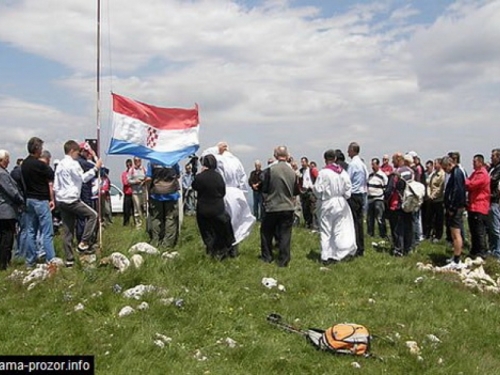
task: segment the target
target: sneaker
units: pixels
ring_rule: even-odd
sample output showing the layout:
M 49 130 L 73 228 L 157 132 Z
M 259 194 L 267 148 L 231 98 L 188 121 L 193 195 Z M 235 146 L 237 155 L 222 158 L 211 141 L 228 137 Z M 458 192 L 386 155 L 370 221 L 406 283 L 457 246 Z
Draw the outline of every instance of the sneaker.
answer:
M 70 268 L 74 266 L 74 261 L 66 261 L 65 264 L 66 268 Z
M 89 251 L 89 245 L 87 243 L 81 242 L 78 245 L 77 250 L 81 253 L 83 253 L 87 251 L 88 249 Z

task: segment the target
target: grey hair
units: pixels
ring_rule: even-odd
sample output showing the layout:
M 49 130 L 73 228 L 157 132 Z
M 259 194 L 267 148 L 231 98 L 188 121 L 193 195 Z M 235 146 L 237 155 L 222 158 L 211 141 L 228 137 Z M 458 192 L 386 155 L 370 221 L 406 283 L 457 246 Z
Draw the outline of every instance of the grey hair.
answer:
M 10 153 L 6 150 L 2 149 L 0 149 L 0 161 L 4 161 L 3 160 L 10 157 Z
M 441 165 L 444 167 L 448 165 L 455 164 L 454 159 L 448 156 L 444 156 L 441 161 Z
M 51 155 L 50 151 L 46 150 L 43 150 L 40 156 L 40 158 L 45 159 L 51 159 L 52 155 Z

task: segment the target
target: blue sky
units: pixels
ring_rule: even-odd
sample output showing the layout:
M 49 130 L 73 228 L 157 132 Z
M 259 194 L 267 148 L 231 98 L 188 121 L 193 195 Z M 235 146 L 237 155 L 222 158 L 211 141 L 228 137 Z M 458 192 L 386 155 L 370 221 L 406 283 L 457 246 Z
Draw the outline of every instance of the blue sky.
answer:
M 498 134 L 496 130 L 500 111 L 497 103 L 500 92 L 500 29 L 496 22 L 500 17 L 500 1 L 406 1 L 402 0 L 370 1 L 244 1 L 212 0 L 187 2 L 175 0 L 156 1 L 102 0 L 102 148 L 106 149 L 110 131 L 109 90 L 156 105 L 190 107 L 196 102 L 200 105 L 202 150 L 224 139 L 250 170 L 254 159 L 267 159 L 276 145 L 287 144 L 296 157 L 306 155 L 321 162 L 321 155 L 326 148 L 345 148 L 350 141 L 359 141 L 365 158 L 414 149 L 425 159 L 439 156 L 452 149 L 461 150 L 466 159 L 479 152 L 488 155 Z M 46 140 L 46 145 L 56 157 L 62 157 L 62 143 L 69 138 L 81 139 L 95 135 L 95 4 L 87 0 L 64 2 L 53 0 L 0 0 L 0 109 L 2 137 L 0 148 L 7 148 L 14 157 L 24 156 L 27 138 L 37 135 Z M 120 171 L 123 157 L 103 156 L 112 169 Z

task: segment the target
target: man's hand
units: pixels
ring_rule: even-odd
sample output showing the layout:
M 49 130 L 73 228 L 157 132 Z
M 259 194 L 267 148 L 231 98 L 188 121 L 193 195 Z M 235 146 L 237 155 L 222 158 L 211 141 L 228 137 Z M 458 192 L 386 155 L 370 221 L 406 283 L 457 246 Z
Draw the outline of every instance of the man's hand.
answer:
M 99 159 L 96 161 L 95 168 L 100 169 L 102 167 L 103 163 L 101 159 Z
M 51 210 L 52 212 L 55 208 L 55 202 L 54 200 L 50 200 L 49 203 L 50 212 Z

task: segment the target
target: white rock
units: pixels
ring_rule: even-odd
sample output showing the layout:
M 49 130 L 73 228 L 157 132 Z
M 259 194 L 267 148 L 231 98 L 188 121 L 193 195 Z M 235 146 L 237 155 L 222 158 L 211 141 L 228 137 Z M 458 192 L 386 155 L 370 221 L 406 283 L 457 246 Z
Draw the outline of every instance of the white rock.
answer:
M 89 264 L 93 265 L 97 260 L 97 258 L 96 254 L 85 254 L 80 256 L 80 261 L 83 263 Z
M 108 257 L 110 263 L 121 272 L 123 272 L 127 270 L 130 266 L 130 260 L 123 254 L 119 252 L 114 252 Z
M 19 270 L 15 269 L 10 275 L 6 277 L 7 279 L 12 280 L 19 280 L 23 278 L 24 278 L 25 274 L 24 272 Z
M 432 334 L 429 334 L 426 336 L 429 341 L 435 343 L 440 343 L 441 341 L 438 337 Z
M 130 259 L 131 263 L 133 264 L 136 269 L 139 269 L 142 265 L 144 261 L 143 257 L 139 254 L 134 254 Z
M 120 311 L 118 315 L 120 317 L 124 317 L 129 315 L 135 312 L 135 310 L 130 306 L 124 306 Z
M 33 281 L 44 280 L 49 276 L 49 273 L 46 265 L 44 264 L 38 264 L 36 268 L 31 271 L 23 280 L 23 284 L 29 284 L 33 282 Z
M 320 266 L 320 271 L 330 271 L 330 268 L 322 266 L 321 268 Z
M 438 364 L 440 364 L 440 365 L 444 363 L 444 360 L 441 358 L 438 359 Z
M 159 300 L 161 304 L 169 306 L 167 305 L 169 305 L 173 304 L 175 300 L 175 298 L 171 297 L 169 298 L 162 298 Z
M 225 342 L 230 348 L 234 348 L 238 346 L 237 342 L 229 337 L 228 336 L 225 340 Z
M 361 368 L 361 365 L 357 362 L 352 362 L 351 365 L 352 367 L 357 369 Z
M 208 358 L 202 354 L 202 353 L 198 348 L 195 352 L 194 357 L 196 359 L 199 361 L 206 361 Z
M 129 289 L 128 289 L 123 292 L 124 297 L 128 298 L 132 298 L 138 300 L 140 300 L 143 295 L 145 294 L 156 290 L 156 287 L 152 285 L 145 285 L 141 284 Z
M 134 245 L 129 249 L 129 253 L 143 253 L 153 255 L 159 255 L 160 253 L 158 249 L 153 246 L 149 244 L 144 242 L 141 242 Z
M 155 336 L 155 338 L 162 341 L 163 343 L 168 344 L 172 341 L 172 338 L 169 337 L 165 335 L 158 333 L 156 333 Z
M 102 296 L 103 292 L 102 294 L 102 291 L 98 291 L 94 293 L 90 296 L 93 298 L 99 297 Z
M 422 356 L 418 356 L 417 359 L 418 361 L 423 362 L 424 360 Z
M 416 284 L 418 284 L 423 282 L 424 281 L 424 277 L 422 276 L 418 277 L 414 280 L 415 285 Z
M 144 311 L 149 309 L 149 305 L 148 303 L 144 301 L 145 302 L 143 302 L 137 306 L 137 310 L 139 310 Z
M 377 303 L 376 302 L 373 298 L 369 298 L 368 301 L 368 303 L 373 304 Z
M 286 289 L 284 285 L 280 284 L 279 286 L 278 284 L 278 290 L 284 292 L 286 291 Z
M 84 305 L 82 303 L 78 303 L 74 308 L 75 313 L 76 312 L 84 310 Z
M 401 337 L 401 336 L 398 332 L 396 332 L 395 331 L 394 336 L 398 341 Z
M 164 348 L 165 347 L 165 343 L 163 341 L 159 340 L 154 340 L 153 343 L 157 346 L 161 348 Z
M 273 278 L 268 278 L 264 277 L 261 282 L 266 288 L 271 289 L 274 287 L 276 287 L 278 284 L 277 280 Z
M 36 287 L 37 283 L 38 282 L 32 282 L 27 288 L 28 291 L 30 291 L 34 289 Z
M 500 292 L 500 289 L 498 287 L 490 285 L 488 285 L 484 287 L 484 290 L 489 292 L 498 293 Z
M 410 353 L 416 355 L 417 355 L 420 353 L 420 349 L 418 346 L 417 342 L 413 341 L 406 341 L 406 346 L 410 349 Z
M 162 254 L 162 258 L 165 259 L 173 259 L 179 256 L 179 252 L 175 251 L 171 252 L 165 252 Z

